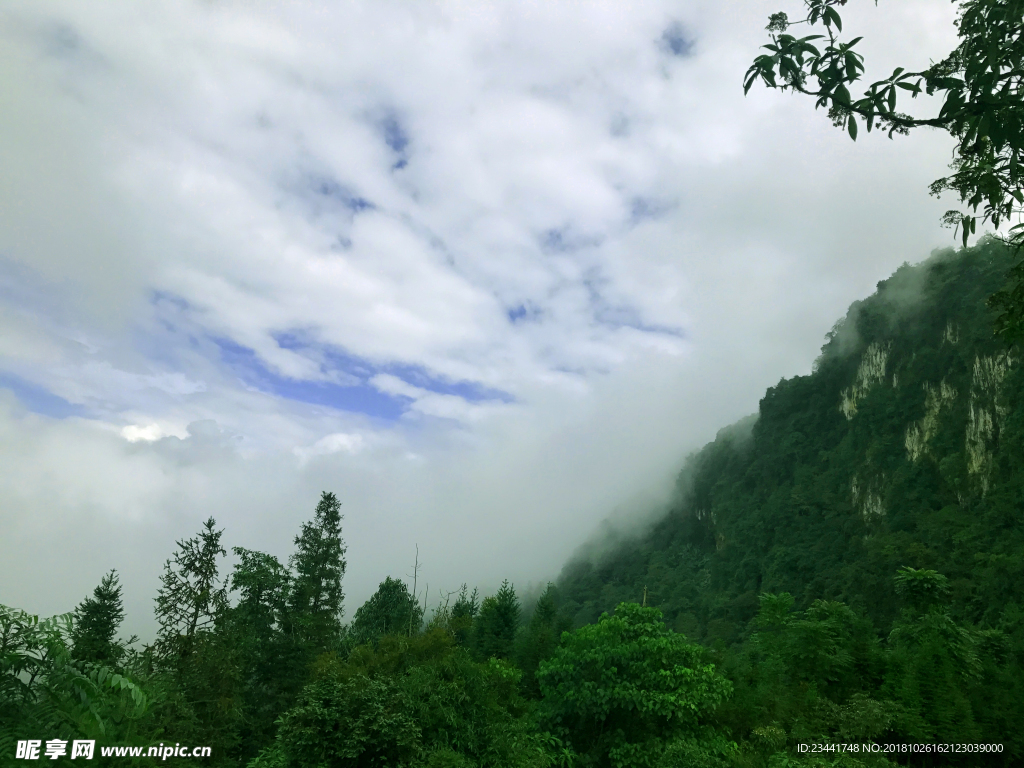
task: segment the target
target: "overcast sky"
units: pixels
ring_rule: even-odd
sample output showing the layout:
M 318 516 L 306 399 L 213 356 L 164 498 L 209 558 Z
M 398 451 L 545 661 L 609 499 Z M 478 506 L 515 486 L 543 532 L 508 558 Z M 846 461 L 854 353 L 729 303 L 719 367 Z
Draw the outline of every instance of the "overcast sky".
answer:
M 0 602 L 47 615 L 70 610 L 114 567 L 124 581 L 129 630 L 152 636 L 152 602 L 163 561 L 212 514 L 226 531 L 223 542 L 289 557 L 294 536 L 326 489 L 343 501 L 348 617 L 387 575 L 407 576 L 418 544 L 431 599 L 466 582 L 488 592 L 507 577 L 521 588 L 551 577 L 608 515 L 639 516 L 663 503 L 685 455 L 756 407 L 766 387 L 809 370 L 832 323 L 903 261 L 917 262 L 954 239 L 937 221 L 950 202 L 928 198 L 927 184 L 945 172 L 953 143 L 941 133 L 850 139 L 807 99 L 756 88 L 744 99 L 741 80 L 782 0 L 675 2 L 156 2 L 8 2 L 0 12 Z M 954 45 L 953 5 L 932 0 L 874 4 L 860 0 L 843 9 L 846 28 L 864 34 L 870 81 L 941 56 Z

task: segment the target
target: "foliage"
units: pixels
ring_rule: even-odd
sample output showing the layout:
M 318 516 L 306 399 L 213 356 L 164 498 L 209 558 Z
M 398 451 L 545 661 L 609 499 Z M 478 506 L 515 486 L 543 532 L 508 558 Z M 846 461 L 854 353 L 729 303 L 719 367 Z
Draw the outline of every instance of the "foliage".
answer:
M 394 579 L 389 576 L 381 584 L 373 596 L 356 611 L 351 627 L 352 641 L 358 643 L 374 643 L 382 636 L 388 634 L 404 634 L 409 635 L 420 630 L 423 617 L 423 610 L 404 582 Z
M 1024 168 L 1021 163 L 1024 150 L 1024 0 L 959 0 L 958 45 L 948 56 L 922 70 L 895 69 L 890 77 L 874 82 L 858 100 L 849 91 L 865 72 L 864 57 L 856 51 L 861 37 L 841 42 L 842 20 L 836 8 L 847 0 L 804 0 L 806 15 L 802 21 L 790 22 L 785 12 L 771 15 L 768 27 L 772 42 L 764 46 L 768 53 L 757 56 L 744 77 L 745 94 L 758 79 L 769 87 L 795 91 L 816 98 L 816 107 L 826 107 L 835 125 L 845 128 L 854 141 L 858 136 L 858 119 L 869 132 L 876 124 L 891 135 L 924 126 L 946 130 L 957 142 L 951 174 L 932 183 L 931 194 L 953 191 L 969 211 L 948 211 L 943 220 L 962 229 L 963 245 L 976 230 L 979 206 L 983 222 L 991 222 L 996 228 L 1024 212 Z M 1010 284 L 992 296 L 992 306 L 1000 311 L 995 329 L 1009 342 L 1024 341 L 1024 261 L 1012 271 Z M 934 117 L 917 118 L 896 109 L 900 94 L 915 98 L 921 93 L 942 95 L 942 105 Z M 802 24 L 822 25 L 825 33 L 798 37 L 788 33 L 791 26 Z M 1024 223 L 1010 228 L 1010 240 L 1019 247 L 1024 244 Z M 828 40 L 822 50 L 816 42 Z
M 560 599 L 558 589 L 553 583 L 549 583 L 538 601 L 528 624 L 522 629 L 516 642 L 516 661 L 523 673 L 522 690 L 529 698 L 540 699 L 540 689 L 536 674 L 541 663 L 553 655 L 559 644 L 562 633 L 572 629 L 572 619 L 560 610 Z
M 508 659 L 513 656 L 515 640 L 521 613 L 521 606 L 513 587 L 505 580 L 496 595 L 486 598 L 483 602 L 473 624 L 473 648 L 478 658 L 483 659 L 491 658 Z
M 589 625 L 567 635 L 551 660 L 541 663 L 538 677 L 544 698 L 542 704 L 543 721 L 556 733 L 564 734 L 575 750 L 587 756 L 593 765 L 624 766 L 655 765 L 667 739 L 696 735 L 698 727 L 730 693 L 731 685 L 705 660 L 703 650 L 665 627 L 660 610 L 622 602 L 613 615 L 604 614 L 596 625 Z
M 467 585 L 463 584 L 459 595 L 450 612 L 449 625 L 457 644 L 467 646 L 470 640 L 473 622 L 479 610 L 479 602 L 478 591 L 475 587 L 471 594 L 467 592 Z
M 19 610 L 0 605 L 0 756 L 6 760 L 15 754 L 15 740 L 33 734 L 46 734 L 48 738 L 118 739 L 124 744 L 139 737 L 137 726 L 146 719 L 152 704 L 152 696 L 137 681 L 137 676 L 102 664 L 74 658 L 71 651 L 72 615 L 66 614 L 43 620 Z
M 120 585 L 116 572 L 112 569 L 94 590 L 92 597 L 88 597 L 75 609 L 71 637 L 74 657 L 86 661 L 108 664 L 118 661 L 126 651 L 125 644 L 116 642 L 117 629 L 125 617 Z
M 358 676 L 344 679 L 327 679 L 315 682 L 304 690 L 295 708 L 284 714 L 274 748 L 253 764 L 287 767 L 332 765 L 356 768 L 400 768 L 414 764 L 422 751 L 419 729 L 409 712 L 410 703 L 394 682 L 386 678 L 371 679 Z
M 474 662 L 467 650 L 456 645 L 450 633 L 438 628 L 410 638 L 399 635 L 382 636 L 376 647 L 365 645 L 355 648 L 348 659 L 324 669 L 322 678 L 303 691 L 299 705 L 284 718 L 276 744 L 253 765 L 318 765 L 324 763 L 343 765 L 509 766 L 545 766 L 554 764 L 548 742 L 531 727 L 524 701 L 518 695 L 519 672 L 509 664 L 493 659 L 485 663 Z M 338 734 L 324 741 L 322 752 L 315 754 L 300 744 L 315 744 L 315 733 Z M 379 755 L 377 749 L 385 749 L 389 763 Z
M 989 238 L 969 249 L 939 252 L 920 266 L 903 266 L 833 328 L 811 375 L 781 381 L 766 392 L 755 419 L 722 431 L 716 440 L 690 458 L 681 474 L 675 507 L 647 533 L 615 547 L 599 560 L 568 563 L 558 583 L 561 595 L 579 627 L 624 599 L 635 599 L 646 587 L 669 625 L 708 645 L 737 690 L 715 716 L 746 753 L 766 762 L 775 754 L 756 733 L 781 732 L 783 752 L 801 736 L 871 733 L 911 744 L 955 719 L 961 724 L 950 731 L 1004 744 L 1007 755 L 1024 755 L 1024 741 L 1009 723 L 1024 716 L 1021 669 L 1024 653 L 1020 600 L 1011 587 L 1024 576 L 1024 369 L 992 336 L 991 314 L 984 303 L 1014 256 L 1001 242 Z
M 272 739 L 276 731 L 276 719 L 293 704 L 304 679 L 304 657 L 290 631 L 287 603 L 292 574 L 276 558 L 265 553 L 234 547 L 232 551 L 238 559 L 230 579 L 231 591 L 239 594 L 237 605 L 230 610 L 225 620 L 224 633 L 229 638 L 238 672 L 240 719 L 239 743 L 242 747 L 240 754 L 245 757 L 254 757 L 259 747 Z
M 167 560 L 156 600 L 156 617 L 160 628 L 158 636 L 157 647 L 162 655 L 172 659 L 192 655 L 198 634 L 210 631 L 227 606 L 227 589 L 219 578 L 217 559 L 227 554 L 219 542 L 224 530 L 216 531 L 216 521 L 210 516 L 198 536 L 177 542 L 178 548 L 172 559 Z
M 974 212 L 984 203 L 983 219 L 997 226 L 1019 212 L 1024 201 L 1019 162 L 1024 143 L 1024 4 L 1021 0 L 961 0 L 957 28 L 961 43 L 947 57 L 920 71 L 897 68 L 890 77 L 873 83 L 860 99 L 854 100 L 848 89 L 865 73 L 864 58 L 855 49 L 862 38 L 841 42 L 842 20 L 836 8 L 847 0 L 803 0 L 808 13 L 802 21 L 790 23 L 785 13 L 772 14 L 768 28 L 773 41 L 763 47 L 770 52 L 757 57 L 745 75 L 745 93 L 759 79 L 769 87 L 796 91 L 816 98 L 816 107 L 827 107 L 833 120 L 856 140 L 858 117 L 869 132 L 876 124 L 893 134 L 924 126 L 945 129 L 958 140 L 953 175 L 933 183 L 933 194 L 952 189 Z M 943 94 L 943 104 L 934 118 L 916 118 L 896 110 L 900 90 L 914 98 L 921 93 Z M 786 31 L 795 24 L 822 25 L 826 34 L 797 38 Z M 976 226 L 976 216 L 965 214 L 958 218 L 964 230 L 964 245 Z M 821 51 L 813 42 L 827 39 L 827 45 Z
M 579 768 L 607 766 L 778 768 L 797 765 L 890 768 L 896 764 L 881 754 L 810 754 L 796 748 L 809 743 L 1001 742 L 1005 752 L 988 757 L 993 765 L 1017 765 L 1024 756 L 1024 611 L 1016 588 L 1024 574 L 1024 367 L 994 339 L 985 299 L 1013 257 L 1000 241 L 985 239 L 972 249 L 940 252 L 919 267 L 904 266 L 833 328 L 811 375 L 781 381 L 764 395 L 757 415 L 723 431 L 684 465 L 674 509 L 646 533 L 610 549 L 601 560 L 570 562 L 556 586 L 549 584 L 525 620 L 511 584 L 481 602 L 466 586 L 443 600 L 425 627 L 416 601 L 400 581 L 388 578 L 345 628 L 340 623 L 345 565 L 338 499 L 325 492 L 312 522 L 304 524 L 288 566 L 270 554 L 234 547 L 235 570 L 221 581 L 222 533 L 211 519 L 168 560 L 156 602 L 161 627 L 156 644 L 139 652 L 115 635 L 124 612 L 114 572 L 71 614 L 44 620 L 0 607 L 0 755 L 7 761 L 19 735 L 98 739 L 98 745 L 174 742 L 212 746 L 214 766 L 406 765 L 412 768 Z M 641 595 L 657 609 L 631 603 Z
M 324 492 L 316 508 L 313 522 L 302 524 L 301 532 L 295 539 L 296 551 L 291 560 L 294 576 L 289 601 L 292 623 L 312 653 L 318 653 L 333 648 L 338 642 L 341 632 L 343 592 L 341 583 L 346 569 L 345 546 L 341 538 L 341 524 L 340 503 L 333 493 Z

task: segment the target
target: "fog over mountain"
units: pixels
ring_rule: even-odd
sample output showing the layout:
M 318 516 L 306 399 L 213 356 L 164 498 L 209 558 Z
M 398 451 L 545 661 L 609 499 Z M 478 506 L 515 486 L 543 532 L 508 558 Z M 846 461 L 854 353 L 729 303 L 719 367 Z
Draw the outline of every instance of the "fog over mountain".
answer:
M 684 456 L 748 412 L 779 377 L 808 372 L 833 321 L 904 261 L 919 261 L 953 237 L 938 222 L 951 201 L 928 198 L 926 185 L 945 171 L 953 143 L 939 132 L 895 139 L 863 134 L 855 145 L 807 101 L 756 88 L 744 99 L 741 75 L 763 41 L 774 2 L 402 3 L 378 0 L 325 7 L 323 3 L 159 2 L 136 3 L 6 2 L 0 10 L 0 165 L 0 602 L 47 615 L 72 609 L 111 567 L 123 574 L 128 632 L 152 636 L 152 594 L 174 540 L 192 535 L 210 514 L 226 529 L 225 542 L 286 556 L 324 489 L 342 499 L 349 564 L 345 584 L 348 617 L 387 575 L 405 578 L 418 546 L 431 599 L 468 581 L 490 591 L 506 577 L 519 585 L 547 580 L 608 514 L 620 520 L 666 501 Z M 954 44 L 953 5 L 911 0 L 898 4 L 850 4 L 843 21 L 864 34 L 869 81 L 940 57 Z

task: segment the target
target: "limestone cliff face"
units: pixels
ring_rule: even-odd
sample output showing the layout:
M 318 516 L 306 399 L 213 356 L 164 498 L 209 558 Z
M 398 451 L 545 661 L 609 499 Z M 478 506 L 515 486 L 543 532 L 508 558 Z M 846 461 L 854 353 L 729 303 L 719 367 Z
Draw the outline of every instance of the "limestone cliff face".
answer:
M 868 346 L 861 359 L 857 369 L 856 378 L 853 384 L 843 390 L 840 409 L 848 421 L 855 416 L 858 402 L 864 398 L 872 386 L 883 383 L 886 378 L 886 370 L 891 344 L 887 342 L 883 343 L 875 342 Z M 892 384 L 896 385 L 895 377 Z
M 994 339 L 986 298 L 1001 287 L 1012 257 L 998 243 L 990 241 L 959 252 L 945 251 L 916 266 L 904 265 L 871 296 L 856 303 L 831 332 L 811 375 L 785 380 L 767 390 L 752 428 L 729 429 L 686 462 L 676 507 L 648 536 L 626 542 L 596 563 L 583 556 L 566 566 L 561 582 L 583 622 L 648 589 L 648 594 L 678 626 L 707 639 L 733 640 L 741 635 L 763 591 L 788 591 L 805 603 L 816 598 L 843 599 L 883 621 L 892 610 L 891 575 L 902 565 L 939 569 L 956 584 L 962 609 L 976 619 L 1005 607 L 1007 598 L 995 575 L 979 577 L 978 562 L 993 563 L 982 572 L 992 574 L 1017 562 L 1024 578 L 1024 375 L 1018 354 Z
M 918 364 L 918 350 L 911 351 L 908 359 L 897 359 L 891 351 L 902 334 L 898 323 L 889 330 L 890 338 L 870 342 L 859 356 L 855 375 L 851 384 L 841 390 L 838 409 L 849 423 L 857 419 L 858 405 L 875 388 L 894 390 L 878 398 L 906 413 L 922 412 L 920 417 L 909 419 L 902 434 L 907 461 L 913 464 L 927 459 L 939 461 L 950 459 L 949 445 L 935 443 L 941 430 L 961 433 L 963 467 L 972 482 L 957 491 L 959 501 L 963 503 L 970 488 L 984 496 L 988 489 L 1000 431 L 1008 415 L 1012 393 L 1005 391 L 1017 359 L 1010 349 L 994 349 L 993 339 L 975 339 L 974 343 L 960 342 L 960 323 L 948 320 L 932 340 L 925 339 L 925 350 L 937 350 L 948 359 L 937 382 L 928 379 L 927 363 Z M 851 483 L 851 500 L 867 520 L 885 515 L 883 470 L 870 480 L 855 473 Z M 924 314 L 939 308 L 927 304 L 922 297 L 900 309 L 903 314 Z M 917 396 L 907 393 L 897 397 L 901 381 L 905 387 L 912 382 L 920 382 Z M 958 399 L 965 401 L 965 407 L 958 407 Z M 968 367 L 967 362 L 973 354 L 973 363 Z

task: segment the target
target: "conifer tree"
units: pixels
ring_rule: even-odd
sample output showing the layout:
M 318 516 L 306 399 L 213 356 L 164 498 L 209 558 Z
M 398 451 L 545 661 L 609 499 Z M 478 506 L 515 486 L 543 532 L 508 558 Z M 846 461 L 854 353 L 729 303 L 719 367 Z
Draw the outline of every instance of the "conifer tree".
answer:
M 216 530 L 215 518 L 209 517 L 198 536 L 177 542 L 179 547 L 173 558 L 166 561 L 156 602 L 156 617 L 160 627 L 156 646 L 163 656 L 187 656 L 191 653 L 197 633 L 212 629 L 215 622 L 227 606 L 226 587 L 219 578 L 217 559 L 227 554 L 220 542 L 223 530 Z
M 467 593 L 467 585 L 463 584 L 459 595 L 450 612 L 450 627 L 456 643 L 461 646 L 467 646 L 470 641 L 473 622 L 479 610 L 479 593 L 475 587 L 472 593 Z
M 523 671 L 522 688 L 525 694 L 534 698 L 540 698 L 540 689 L 536 674 L 541 662 L 550 658 L 557 649 L 562 633 L 571 629 L 571 621 L 559 612 L 559 599 L 557 587 L 550 582 L 538 601 L 532 617 L 517 642 L 517 664 Z
M 71 638 L 73 645 L 73 656 L 78 659 L 106 664 L 116 663 L 124 652 L 124 645 L 115 640 L 117 629 L 124 618 L 124 612 L 121 587 L 115 570 L 111 570 L 94 590 L 92 597 L 87 597 L 75 610 Z
M 512 656 L 516 634 L 522 609 L 513 587 L 506 579 L 496 595 L 486 598 L 483 602 L 474 624 L 474 649 L 478 657 L 484 659 L 494 657 L 506 660 Z
M 170 673 L 171 683 L 165 710 L 175 725 L 176 738 L 209 745 L 217 753 L 222 754 L 236 750 L 239 743 L 239 724 L 237 651 L 228 633 L 224 632 L 228 611 L 226 583 L 218 575 L 218 559 L 227 554 L 221 544 L 222 530 L 217 530 L 215 520 L 210 516 L 197 536 L 178 542 L 178 550 L 166 563 L 156 601 L 156 616 L 160 627 L 154 649 L 158 666 Z
M 295 631 L 309 650 L 315 653 L 328 650 L 336 645 L 340 638 L 343 595 L 341 582 L 346 569 L 345 546 L 341 536 L 341 524 L 340 503 L 333 493 L 323 492 L 312 522 L 304 523 L 300 535 L 295 538 L 297 550 L 291 559 L 294 578 L 289 604 L 292 623 Z
M 304 661 L 293 636 L 284 631 L 287 618 L 287 602 L 291 573 L 272 555 L 235 546 L 232 550 L 238 560 L 230 579 L 231 591 L 239 594 L 238 604 L 230 610 L 226 629 L 237 663 L 240 679 L 240 698 L 243 722 L 240 733 L 241 756 L 246 759 L 255 757 L 261 745 L 273 738 L 277 718 L 292 704 L 304 680 L 301 667 Z

